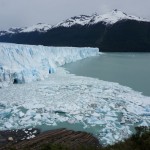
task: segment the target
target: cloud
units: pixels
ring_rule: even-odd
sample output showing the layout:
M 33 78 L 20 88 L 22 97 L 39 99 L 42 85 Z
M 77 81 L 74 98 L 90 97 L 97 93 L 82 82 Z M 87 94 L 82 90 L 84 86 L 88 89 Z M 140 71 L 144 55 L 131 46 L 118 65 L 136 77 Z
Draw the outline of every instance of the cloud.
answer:
M 83 14 L 92 14 L 96 12 L 100 14 L 105 13 L 112 10 L 113 9 L 118 9 L 127 13 L 139 16 L 150 19 L 150 11 L 149 7 L 150 5 L 150 1 L 148 0 L 116 0 L 0 0 L 0 29 L 6 29 L 10 27 L 20 27 L 29 26 L 40 22 L 52 24 L 52 25 L 57 23 L 72 16 Z

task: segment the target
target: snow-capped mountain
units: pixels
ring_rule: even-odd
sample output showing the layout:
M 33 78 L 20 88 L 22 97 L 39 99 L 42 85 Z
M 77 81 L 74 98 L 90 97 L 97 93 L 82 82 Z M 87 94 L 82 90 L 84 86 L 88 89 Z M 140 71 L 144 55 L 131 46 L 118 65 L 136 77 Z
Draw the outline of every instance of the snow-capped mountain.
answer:
M 128 15 L 118 10 L 114 10 L 110 12 L 102 15 L 94 14 L 89 16 L 83 15 L 72 17 L 57 24 L 52 26 L 47 24 L 38 24 L 27 28 L 16 28 L 12 29 L 12 28 L 7 31 L 0 31 L 0 42 L 37 45 L 54 46 L 62 46 L 85 47 L 99 47 L 100 51 L 107 52 L 145 52 L 150 52 L 150 22 L 149 20 L 138 17 L 132 15 Z
M 82 15 L 73 17 L 64 21 L 59 23 L 53 27 L 70 27 L 74 25 L 91 25 L 96 24 L 100 22 L 102 22 L 106 24 L 106 25 L 113 24 L 119 21 L 124 20 L 133 20 L 147 22 L 149 21 L 143 18 L 137 17 L 132 15 L 128 15 L 125 13 L 115 9 L 115 10 L 112 11 L 108 13 L 102 15 L 94 14 L 90 16 Z
M 137 17 L 132 15 L 128 15 L 125 13 L 121 11 L 115 9 L 115 10 L 112 11 L 108 13 L 101 15 L 95 15 L 91 21 L 90 20 L 89 24 L 95 24 L 99 22 L 103 22 L 108 25 L 111 24 L 113 24 L 119 21 L 124 20 L 132 20 L 139 21 L 148 22 L 148 20 L 143 18 Z
M 61 22 L 53 26 L 53 28 L 60 27 L 70 27 L 74 25 L 83 25 L 81 26 L 88 24 L 89 24 L 90 20 L 92 20 L 95 15 L 95 14 L 91 16 L 83 15 L 72 17 L 71 18 Z
M 40 23 L 37 24 L 29 27 L 19 28 L 11 28 L 6 31 L 0 31 L 0 36 L 7 34 L 23 33 L 36 32 L 34 31 L 41 32 L 46 32 L 51 29 L 53 28 L 64 27 L 70 27 L 76 25 L 80 25 L 82 26 L 87 25 L 91 25 L 96 24 L 101 22 L 107 25 L 111 25 L 114 24 L 119 21 L 124 20 L 132 20 L 145 22 L 149 22 L 149 20 L 142 18 L 131 15 L 128 15 L 125 13 L 115 9 L 115 10 L 112 11 L 108 13 L 102 15 L 98 15 L 97 13 L 90 15 L 81 15 L 72 17 L 69 19 L 63 21 L 57 24 L 52 26 L 48 24 Z
M 29 27 L 17 28 L 11 28 L 5 31 L 0 31 L 0 36 L 7 34 L 12 34 L 23 33 L 36 32 L 34 31 L 41 32 L 45 32 L 51 29 L 52 26 L 48 24 L 40 23 L 37 24 Z
M 0 36 L 2 36 L 8 34 L 12 34 L 19 33 L 23 30 L 25 29 L 23 28 L 11 28 L 5 31 L 0 31 Z
M 32 32 L 36 31 L 41 32 L 45 32 L 51 29 L 52 26 L 48 24 L 40 23 L 36 24 L 38 25 L 34 25 L 30 27 L 25 28 L 21 31 L 19 32 Z

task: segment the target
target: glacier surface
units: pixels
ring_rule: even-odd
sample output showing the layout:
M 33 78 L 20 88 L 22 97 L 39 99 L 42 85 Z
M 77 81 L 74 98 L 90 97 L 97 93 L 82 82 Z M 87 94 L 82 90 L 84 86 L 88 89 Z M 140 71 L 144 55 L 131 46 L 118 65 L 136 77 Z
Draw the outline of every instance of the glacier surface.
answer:
M 37 80 L 45 79 L 50 73 L 54 73 L 55 72 L 57 67 L 65 64 L 66 63 L 74 62 L 74 61 L 86 58 L 91 56 L 95 56 L 99 54 L 99 52 L 98 48 L 84 48 L 64 47 L 54 47 L 36 46 L 26 45 L 12 44 L 8 44 L 0 43 L 0 80 L 1 86 L 7 85 L 11 83 L 20 83 L 29 82 Z

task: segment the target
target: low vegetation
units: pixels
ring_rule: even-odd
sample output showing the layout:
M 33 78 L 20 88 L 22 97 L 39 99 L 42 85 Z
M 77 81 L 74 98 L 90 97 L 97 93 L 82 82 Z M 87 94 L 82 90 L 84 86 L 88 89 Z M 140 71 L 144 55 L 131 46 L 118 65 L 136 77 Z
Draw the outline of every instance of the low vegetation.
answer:
M 115 144 L 111 146 L 108 146 L 104 148 L 101 149 L 104 150 L 150 150 L 150 126 L 149 128 L 147 127 L 136 127 L 136 134 L 135 134 L 128 139 L 126 139 L 126 140 Z
M 89 147 L 83 146 L 79 147 L 78 150 L 150 150 L 150 126 L 149 128 L 147 127 L 136 127 L 136 134 L 135 134 L 128 139 L 125 140 L 121 142 L 117 143 L 113 145 L 110 145 L 106 147 L 96 148 L 88 146 Z M 46 145 L 43 145 L 43 148 L 40 150 L 70 150 L 69 148 L 64 145 L 57 145 L 50 144 Z

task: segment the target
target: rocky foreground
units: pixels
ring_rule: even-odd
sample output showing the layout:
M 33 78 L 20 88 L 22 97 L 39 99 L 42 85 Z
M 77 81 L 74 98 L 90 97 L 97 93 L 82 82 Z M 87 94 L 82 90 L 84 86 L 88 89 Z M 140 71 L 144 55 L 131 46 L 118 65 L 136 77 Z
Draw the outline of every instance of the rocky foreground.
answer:
M 11 149 L 18 150 L 22 150 L 26 149 L 31 150 L 40 150 L 44 147 L 42 146 L 48 144 L 58 145 L 56 144 L 63 145 L 64 145 L 70 149 L 74 149 L 77 150 L 82 146 L 84 146 L 86 148 L 90 147 L 89 146 L 95 149 L 99 147 L 100 147 L 99 141 L 94 137 L 90 134 L 85 132 L 68 130 L 63 128 L 64 129 L 60 129 L 52 130 L 42 133 L 37 129 L 32 128 L 30 129 L 14 130 L 0 131 L 0 150 L 7 150 Z
M 134 134 L 129 138 L 123 141 L 115 143 L 114 145 L 107 145 L 106 147 L 102 147 L 99 143 L 97 139 L 90 134 L 84 132 L 76 131 L 76 132 L 71 130 L 61 129 L 53 130 L 42 133 L 37 129 L 29 129 L 0 131 L 0 150 L 150 150 L 150 127 L 135 127 L 136 133 Z M 26 139 L 21 139 L 24 138 Z

